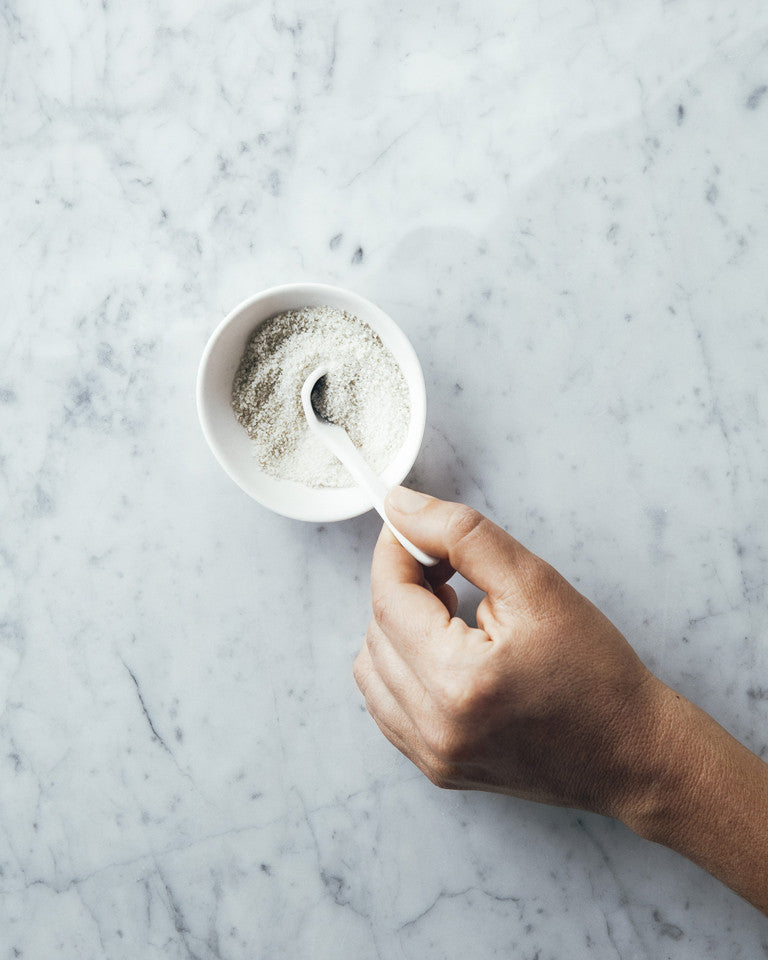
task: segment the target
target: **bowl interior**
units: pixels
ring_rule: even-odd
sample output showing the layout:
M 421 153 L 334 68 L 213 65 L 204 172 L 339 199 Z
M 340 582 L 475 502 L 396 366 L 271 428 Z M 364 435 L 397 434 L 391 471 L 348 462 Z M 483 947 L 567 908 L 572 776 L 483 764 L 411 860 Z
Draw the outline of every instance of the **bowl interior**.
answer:
M 204 434 L 214 454 L 226 472 L 246 493 L 265 506 L 288 517 L 316 522 L 334 521 L 359 515 L 372 507 L 366 493 L 358 488 L 312 488 L 292 481 L 276 479 L 262 472 L 254 455 L 252 441 L 236 419 L 230 404 L 233 379 L 248 340 L 259 325 L 280 312 L 311 306 L 326 305 L 349 312 L 369 325 L 393 354 L 403 373 L 409 390 L 410 419 L 405 442 L 382 477 L 393 486 L 402 481 L 414 463 L 423 437 L 426 415 L 426 397 L 422 370 L 412 346 L 397 325 L 378 307 L 354 293 L 323 284 L 294 284 L 265 290 L 236 307 L 213 333 L 205 349 L 198 372 L 197 393 L 198 410 Z

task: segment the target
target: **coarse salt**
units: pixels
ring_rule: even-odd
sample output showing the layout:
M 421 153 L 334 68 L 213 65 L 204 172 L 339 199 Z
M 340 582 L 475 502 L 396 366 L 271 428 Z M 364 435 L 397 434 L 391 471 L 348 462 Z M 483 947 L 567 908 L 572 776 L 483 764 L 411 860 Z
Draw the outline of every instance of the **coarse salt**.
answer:
M 301 388 L 308 375 L 321 363 L 328 366 L 320 399 L 321 411 L 326 418 L 344 427 L 370 467 L 380 474 L 394 458 L 406 439 L 410 415 L 407 383 L 393 355 L 370 326 L 349 313 L 327 306 L 316 306 L 281 313 L 260 325 L 248 342 L 234 379 L 231 402 L 235 415 L 254 442 L 254 452 L 262 471 L 277 478 L 293 480 L 311 487 L 348 487 L 354 483 L 346 468 L 329 452 L 320 439 L 309 432 L 301 402 Z

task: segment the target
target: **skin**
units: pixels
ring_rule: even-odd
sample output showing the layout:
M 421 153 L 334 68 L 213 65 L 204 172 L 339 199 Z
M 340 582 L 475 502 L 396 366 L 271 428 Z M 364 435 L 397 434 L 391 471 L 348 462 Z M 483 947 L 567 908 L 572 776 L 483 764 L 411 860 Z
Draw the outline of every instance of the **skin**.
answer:
M 373 617 L 353 670 L 369 712 L 387 738 L 438 787 L 486 790 L 551 804 L 580 808 L 618 818 L 639 835 L 675 849 L 709 871 L 768 915 L 768 766 L 727 733 L 713 719 L 650 673 L 615 626 L 550 566 L 477 511 L 397 487 L 387 500 L 387 516 L 410 540 L 442 561 L 427 571 L 404 550 L 385 527 L 376 546 L 372 568 Z M 477 610 L 477 629 L 456 617 L 457 596 L 447 582 L 456 570 L 486 593 Z

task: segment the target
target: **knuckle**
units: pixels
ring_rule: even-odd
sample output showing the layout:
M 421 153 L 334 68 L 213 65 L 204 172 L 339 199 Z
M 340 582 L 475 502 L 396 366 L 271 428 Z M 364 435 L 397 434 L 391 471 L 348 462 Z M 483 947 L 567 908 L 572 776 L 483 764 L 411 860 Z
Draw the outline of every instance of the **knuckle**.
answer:
M 436 693 L 436 698 L 444 714 L 450 717 L 453 723 L 479 722 L 487 716 L 495 699 L 496 685 L 492 678 L 480 671 L 474 671 L 470 674 L 448 675 L 442 679 Z
M 455 785 L 447 774 L 444 772 L 442 767 L 432 765 L 426 772 L 428 779 L 437 787 L 441 789 L 456 789 Z
M 373 616 L 374 621 L 383 629 L 388 620 L 390 613 L 392 604 L 391 595 L 388 593 L 382 593 L 374 597 L 372 602 Z
M 456 766 L 463 762 L 471 759 L 474 753 L 474 744 L 471 739 L 462 729 L 451 724 L 435 724 L 426 733 L 424 739 L 432 757 L 432 764 L 443 774 L 443 779 L 456 780 L 458 771 Z
M 564 581 L 561 575 L 549 564 L 535 556 L 530 562 L 525 573 L 532 605 L 535 611 L 548 617 L 558 610 L 558 605 L 553 603 L 562 589 Z
M 547 562 L 535 556 L 531 561 L 529 569 L 529 574 L 533 582 L 542 589 L 550 589 L 556 587 L 560 580 L 560 576 L 554 568 Z
M 365 697 L 369 690 L 371 678 L 375 673 L 375 667 L 367 649 L 364 646 L 353 662 L 352 670 L 354 679 L 358 687 Z
M 441 789 L 457 789 L 461 783 L 461 778 L 458 766 L 451 760 L 433 755 L 426 761 L 422 761 L 419 765 L 422 771 L 434 785 Z
M 381 635 L 380 629 L 375 620 L 372 620 L 367 630 L 365 637 L 365 645 L 372 656 L 378 645 Z
M 358 687 L 362 692 L 367 684 L 369 669 L 363 659 L 361 654 L 358 654 L 353 664 L 353 676 Z
M 468 540 L 485 523 L 485 517 L 477 510 L 463 504 L 455 504 L 448 521 L 447 530 L 449 541 L 455 549 Z
M 451 720 L 463 718 L 466 704 L 466 681 L 462 680 L 451 674 L 447 674 L 441 678 L 435 690 L 435 699 L 443 714 L 449 716 Z

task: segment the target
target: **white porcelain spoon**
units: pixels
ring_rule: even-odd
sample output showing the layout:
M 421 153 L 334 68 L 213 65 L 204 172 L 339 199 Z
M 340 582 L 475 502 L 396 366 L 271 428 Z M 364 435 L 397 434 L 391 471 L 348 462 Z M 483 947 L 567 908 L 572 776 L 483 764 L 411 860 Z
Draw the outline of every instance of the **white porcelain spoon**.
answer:
M 312 392 L 320 379 L 328 373 L 328 366 L 323 365 L 314 369 L 304 382 L 301 393 L 301 400 L 309 428 L 344 465 L 357 483 L 368 493 L 373 506 L 399 542 L 419 562 L 425 566 L 433 566 L 438 563 L 438 559 L 429 555 L 416 546 L 395 528 L 387 516 L 385 510 L 385 498 L 390 488 L 367 464 L 343 427 L 322 418 L 312 404 Z

